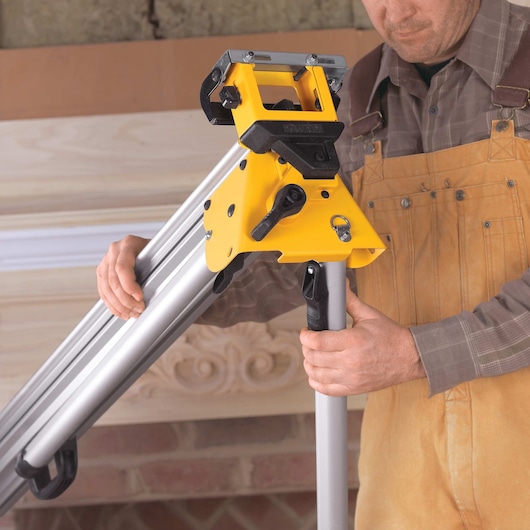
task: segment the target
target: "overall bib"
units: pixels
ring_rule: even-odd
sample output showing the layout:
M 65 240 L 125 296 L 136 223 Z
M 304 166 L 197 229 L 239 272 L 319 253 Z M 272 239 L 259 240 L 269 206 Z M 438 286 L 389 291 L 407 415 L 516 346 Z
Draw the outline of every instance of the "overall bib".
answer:
M 528 266 L 530 235 L 523 230 L 530 224 L 530 141 L 514 137 L 513 121 L 493 122 L 491 137 L 486 140 L 437 152 L 386 159 L 382 159 L 380 143 L 374 143 L 375 153 L 366 156 L 366 165 L 352 175 L 355 198 L 388 247 L 387 251 L 371 265 L 357 271 L 359 298 L 406 326 L 434 322 L 472 308 L 497 294 L 505 282 L 519 278 Z M 421 379 L 369 394 L 363 424 L 359 470 L 360 486 L 355 530 L 429 530 L 480 529 L 519 530 L 530 529 L 530 368 L 502 376 L 475 380 L 429 398 L 427 380 Z

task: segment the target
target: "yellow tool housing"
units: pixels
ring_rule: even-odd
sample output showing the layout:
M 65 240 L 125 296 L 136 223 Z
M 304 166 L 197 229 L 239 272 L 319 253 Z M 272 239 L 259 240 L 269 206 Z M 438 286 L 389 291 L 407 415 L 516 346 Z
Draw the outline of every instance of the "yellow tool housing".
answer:
M 208 266 L 214 273 L 222 270 L 239 254 L 249 252 L 274 251 L 281 253 L 278 262 L 302 262 L 312 260 L 325 262 L 346 260 L 348 267 L 357 268 L 369 264 L 384 251 L 385 246 L 360 209 L 340 177 L 308 178 L 276 152 L 272 148 L 263 153 L 250 151 L 244 161 L 228 175 L 209 199 L 204 214 L 204 225 L 206 232 L 206 257 Z M 272 65 L 258 68 L 255 64 L 234 63 L 229 69 L 225 82 L 238 97 L 231 114 L 242 146 L 257 123 L 277 122 L 284 138 L 292 132 L 294 136 L 303 136 L 305 131 L 318 134 L 324 123 L 338 122 L 333 99 L 323 68 L 319 66 L 307 66 L 294 75 L 292 70 Z M 270 211 L 277 193 L 288 184 L 295 184 L 305 191 L 305 203 L 299 212 L 279 220 L 261 241 L 252 238 L 252 231 Z M 298 99 L 296 110 L 273 109 L 263 103 L 260 87 L 290 87 Z

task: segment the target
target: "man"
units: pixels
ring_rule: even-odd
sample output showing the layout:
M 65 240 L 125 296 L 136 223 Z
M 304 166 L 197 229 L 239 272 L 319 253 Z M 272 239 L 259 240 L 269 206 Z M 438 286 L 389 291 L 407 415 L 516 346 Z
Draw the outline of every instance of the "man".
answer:
M 318 332 L 302 330 L 301 339 L 310 385 L 324 394 L 341 395 L 370 392 L 364 418 L 359 468 L 360 486 L 356 516 L 356 530 L 481 528 L 522 529 L 530 527 L 530 346 L 530 273 L 528 261 L 530 240 L 530 91 L 530 10 L 500 0 L 362 0 L 385 45 L 363 61 L 345 79 L 338 116 L 347 126 L 338 144 L 342 177 L 352 177 L 354 197 L 387 244 L 388 250 L 373 264 L 356 272 L 359 298 L 349 293 L 347 307 L 354 323 L 349 330 Z M 146 242 L 131 237 L 112 247 L 98 269 L 100 294 L 118 316 L 137 315 L 143 308 L 141 289 L 134 283 L 134 257 Z M 288 270 L 281 279 L 272 271 L 270 281 L 283 281 L 287 292 L 294 293 L 294 278 Z M 256 305 L 265 294 L 258 291 Z

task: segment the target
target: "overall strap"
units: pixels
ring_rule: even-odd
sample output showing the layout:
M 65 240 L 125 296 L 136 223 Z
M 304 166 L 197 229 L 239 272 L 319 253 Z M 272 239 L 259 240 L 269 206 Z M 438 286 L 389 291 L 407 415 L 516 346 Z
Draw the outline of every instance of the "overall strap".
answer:
M 350 107 L 350 122 L 349 127 L 354 137 L 362 136 L 371 132 L 384 124 L 380 109 L 380 103 L 378 98 L 374 98 L 374 102 L 369 110 L 368 107 L 370 96 L 376 81 L 379 70 L 383 45 L 381 44 L 357 62 L 350 72 L 350 83 L 349 87 Z
M 493 103 L 502 108 L 522 109 L 530 104 L 530 30 L 524 31 L 524 33 L 517 51 L 511 63 L 505 71 L 501 80 L 495 89 L 493 96 Z

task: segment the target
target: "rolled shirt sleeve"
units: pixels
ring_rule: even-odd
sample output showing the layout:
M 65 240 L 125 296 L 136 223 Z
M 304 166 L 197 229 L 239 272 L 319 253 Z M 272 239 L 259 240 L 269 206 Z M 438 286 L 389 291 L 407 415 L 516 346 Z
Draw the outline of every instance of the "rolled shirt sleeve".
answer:
M 428 378 L 431 395 L 447 390 L 463 382 L 480 377 L 498 376 L 530 366 L 530 268 L 520 280 L 508 282 L 504 285 L 499 295 L 479 305 L 471 312 L 467 312 L 433 323 L 410 327 Z

